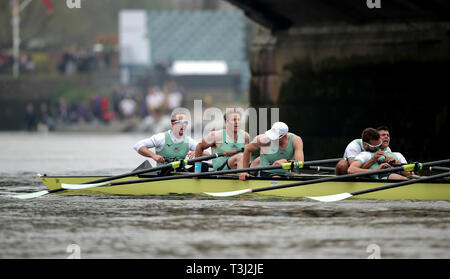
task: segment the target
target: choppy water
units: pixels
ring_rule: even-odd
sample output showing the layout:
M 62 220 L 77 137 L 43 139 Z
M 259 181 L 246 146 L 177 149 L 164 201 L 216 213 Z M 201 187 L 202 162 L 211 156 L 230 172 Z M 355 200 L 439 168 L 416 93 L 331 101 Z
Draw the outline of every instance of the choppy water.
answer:
M 111 135 L 0 133 L 0 142 L 3 148 L 0 152 L 0 258 L 66 258 L 76 254 L 83 258 L 300 258 L 355 258 L 362 259 L 370 257 L 393 258 L 450 258 L 450 203 L 443 201 L 379 201 L 347 200 L 337 203 L 326 204 L 298 199 L 266 199 L 247 197 L 226 200 L 192 196 L 155 197 L 101 196 L 65 196 L 49 195 L 33 200 L 21 201 L 9 198 L 8 194 L 45 190 L 35 173 L 60 174 L 116 174 L 128 172 L 144 160 L 132 150 L 133 144 L 144 136 L 136 134 Z

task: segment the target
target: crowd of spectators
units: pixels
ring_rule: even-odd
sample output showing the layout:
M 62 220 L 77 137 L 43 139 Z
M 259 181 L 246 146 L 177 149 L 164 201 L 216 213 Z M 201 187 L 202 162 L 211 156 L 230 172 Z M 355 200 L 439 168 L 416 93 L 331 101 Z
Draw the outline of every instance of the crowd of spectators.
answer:
M 53 103 L 40 103 L 37 111 L 33 103 L 28 104 L 26 110 L 26 121 L 28 130 L 35 130 L 38 124 L 46 125 L 51 130 L 55 129 L 60 125 L 73 125 L 96 122 L 102 123 L 106 125 L 114 121 L 133 121 L 137 123 L 141 131 L 151 131 L 160 126 L 158 122 L 164 122 L 174 108 L 182 106 L 184 98 L 183 91 L 175 82 L 171 81 L 165 83 L 163 88 L 156 86 L 150 86 L 144 93 L 132 86 L 115 86 L 110 94 L 98 94 L 94 93 L 85 98 L 68 102 L 63 96 Z
M 113 87 L 110 92 L 94 93 L 84 97 L 75 98 L 71 96 L 68 98 L 63 96 L 49 102 L 37 103 L 29 102 L 26 106 L 26 125 L 28 130 L 36 130 L 39 125 L 44 125 L 50 130 L 57 129 L 58 126 L 98 122 L 106 125 L 115 121 L 133 121 L 139 124 L 140 130 L 154 130 L 158 123 L 166 121 L 166 118 L 174 108 L 183 106 L 184 96 L 184 89 L 168 77 L 165 63 L 161 61 L 156 61 L 154 68 L 146 72 L 134 85 L 122 86 L 118 85 Z M 59 73 L 66 76 L 110 67 L 113 59 L 113 52 L 106 51 L 97 44 L 89 48 L 68 47 L 62 50 L 57 66 Z M 0 56 L 0 73 L 10 74 L 14 60 L 10 53 L 3 51 Z M 21 73 L 31 73 L 35 71 L 35 65 L 29 54 L 21 53 L 20 64 Z
M 111 49 L 107 49 L 101 44 L 95 44 L 90 47 L 85 48 L 69 47 L 62 49 L 56 56 L 58 60 L 55 60 L 55 68 L 51 69 L 57 71 L 61 74 L 66 75 L 72 75 L 78 73 L 86 73 L 97 69 L 106 68 L 110 68 L 113 64 L 115 52 Z M 11 49 L 5 49 L 0 51 L 0 74 L 12 74 L 12 71 L 14 63 L 14 57 Z M 36 65 L 30 53 L 26 51 L 20 53 L 19 61 L 20 73 L 25 74 L 36 73 Z
M 22 53 L 19 58 L 19 68 L 21 73 L 27 74 L 31 74 L 35 72 L 35 63 L 30 55 L 26 53 Z M 8 52 L 4 51 L 0 53 L 0 74 L 11 74 L 14 62 L 14 57 Z
M 95 45 L 87 49 L 83 48 L 77 48 L 73 47 L 64 49 L 62 53 L 61 59 L 58 66 L 58 71 L 62 74 L 67 75 L 71 75 L 77 73 L 84 73 L 89 72 L 100 67 L 110 68 L 113 54 L 111 51 L 104 51 L 102 45 Z

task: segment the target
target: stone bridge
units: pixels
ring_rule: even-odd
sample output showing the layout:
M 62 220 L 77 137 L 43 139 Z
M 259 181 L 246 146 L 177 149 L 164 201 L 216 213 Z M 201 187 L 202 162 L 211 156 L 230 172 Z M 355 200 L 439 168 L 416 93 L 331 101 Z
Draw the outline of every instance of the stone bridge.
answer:
M 242 9 L 247 16 L 264 27 L 253 43 L 251 51 L 251 77 L 250 102 L 253 107 L 280 107 L 280 120 L 287 122 L 292 131 L 299 134 L 304 139 L 306 160 L 340 156 L 349 141 L 359 137 L 363 128 L 387 125 L 391 130 L 391 148 L 403 153 L 408 160 L 422 160 L 449 158 L 450 153 L 441 147 L 447 145 L 450 134 L 449 102 L 446 97 L 450 92 L 448 73 L 450 58 L 450 2 L 443 0 L 424 1 L 414 0 L 283 0 L 227 0 Z

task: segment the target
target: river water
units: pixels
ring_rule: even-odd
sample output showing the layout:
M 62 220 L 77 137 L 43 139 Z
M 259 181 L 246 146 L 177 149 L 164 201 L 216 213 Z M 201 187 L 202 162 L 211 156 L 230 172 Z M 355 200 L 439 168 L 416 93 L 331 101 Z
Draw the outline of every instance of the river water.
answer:
M 46 189 L 35 174 L 61 175 L 74 174 L 119 174 L 129 172 L 145 160 L 131 149 L 135 142 L 143 138 L 144 134 L 120 134 L 8 133 L 2 132 L 0 136 L 1 149 L 0 154 L 0 258 L 40 258 L 61 259 L 73 257 L 87 258 L 138 258 L 237 259 L 256 258 L 260 259 L 349 258 L 355 259 L 376 258 L 450 258 L 450 203 L 445 201 L 395 201 L 349 200 L 326 204 L 300 199 L 264 199 L 247 196 L 227 200 L 193 196 L 158 197 L 146 196 L 69 196 L 47 195 L 36 199 L 24 201 L 13 199 L 7 195 Z

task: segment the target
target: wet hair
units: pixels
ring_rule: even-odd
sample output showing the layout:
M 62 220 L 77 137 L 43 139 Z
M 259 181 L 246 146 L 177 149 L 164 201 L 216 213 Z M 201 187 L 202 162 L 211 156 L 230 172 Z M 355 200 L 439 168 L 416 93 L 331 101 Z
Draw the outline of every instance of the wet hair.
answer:
M 364 142 L 368 143 L 372 140 L 379 140 L 380 138 L 380 136 L 378 132 L 373 128 L 365 128 L 362 133 L 361 138 L 363 141 Z

